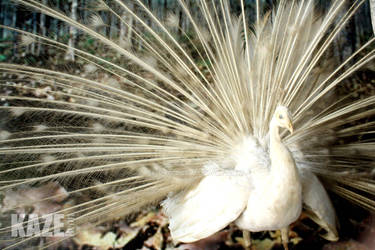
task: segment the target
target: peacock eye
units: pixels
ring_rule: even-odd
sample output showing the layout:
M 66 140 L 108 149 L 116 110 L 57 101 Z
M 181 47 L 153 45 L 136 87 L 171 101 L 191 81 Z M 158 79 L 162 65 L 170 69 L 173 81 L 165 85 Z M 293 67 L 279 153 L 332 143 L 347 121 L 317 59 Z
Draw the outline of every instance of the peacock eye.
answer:
M 283 119 L 283 115 L 280 114 L 279 117 L 279 119 Z

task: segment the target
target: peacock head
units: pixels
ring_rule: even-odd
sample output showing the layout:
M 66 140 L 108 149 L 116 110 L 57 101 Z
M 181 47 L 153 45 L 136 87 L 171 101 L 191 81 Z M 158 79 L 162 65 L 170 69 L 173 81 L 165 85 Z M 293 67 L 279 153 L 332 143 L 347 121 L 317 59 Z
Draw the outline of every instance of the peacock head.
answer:
M 288 129 L 291 132 L 289 133 L 293 133 L 293 130 L 292 117 L 287 107 L 279 105 L 276 109 L 273 118 L 272 118 L 273 120 L 276 124 L 279 127 Z

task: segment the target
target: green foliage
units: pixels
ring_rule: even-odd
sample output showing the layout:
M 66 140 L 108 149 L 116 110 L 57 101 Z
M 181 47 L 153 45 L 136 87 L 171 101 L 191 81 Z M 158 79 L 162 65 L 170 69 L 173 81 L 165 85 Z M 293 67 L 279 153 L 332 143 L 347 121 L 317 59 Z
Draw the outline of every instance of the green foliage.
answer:
M 5 62 L 7 60 L 7 56 L 3 54 L 0 54 L 0 62 Z

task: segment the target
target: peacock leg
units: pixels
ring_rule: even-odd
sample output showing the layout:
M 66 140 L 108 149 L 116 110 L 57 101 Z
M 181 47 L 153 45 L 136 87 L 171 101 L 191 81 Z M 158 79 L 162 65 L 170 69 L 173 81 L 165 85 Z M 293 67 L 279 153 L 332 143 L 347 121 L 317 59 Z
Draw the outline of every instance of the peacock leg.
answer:
M 243 235 L 244 245 L 246 249 L 250 249 L 251 245 L 251 238 L 250 231 L 244 230 L 243 231 Z
M 288 250 L 288 245 L 289 237 L 288 233 L 289 235 L 289 228 L 287 227 L 282 229 L 281 230 L 281 240 L 285 250 Z

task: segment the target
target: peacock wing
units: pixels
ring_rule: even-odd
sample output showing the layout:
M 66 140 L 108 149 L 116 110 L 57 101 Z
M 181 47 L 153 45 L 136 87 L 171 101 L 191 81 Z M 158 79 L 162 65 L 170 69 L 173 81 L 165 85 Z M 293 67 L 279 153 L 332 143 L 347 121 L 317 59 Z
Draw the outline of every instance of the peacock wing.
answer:
M 193 242 L 209 236 L 224 228 L 238 217 L 245 208 L 248 200 L 250 189 L 247 175 L 242 175 L 234 171 L 232 172 L 222 172 L 218 174 L 213 174 L 203 177 L 199 183 L 190 189 L 169 196 L 162 204 L 164 211 L 169 218 L 170 223 L 169 226 L 172 237 L 176 242 Z
M 336 228 L 336 216 L 335 211 L 328 195 L 325 189 L 315 174 L 304 168 L 299 168 L 300 175 L 303 187 L 303 200 L 305 207 L 306 212 L 311 219 L 327 231 L 328 232 L 324 235 L 321 236 L 327 240 L 334 241 L 338 240 L 338 234 Z
M 305 210 L 310 218 L 319 225 L 326 230 L 326 234 L 321 236 L 329 241 L 334 241 L 338 240 L 338 235 L 336 227 L 336 216 L 334 208 L 328 195 L 325 188 L 319 180 L 315 173 L 321 173 L 323 168 L 326 171 L 330 161 L 330 149 L 336 137 L 333 131 L 324 127 L 319 129 L 306 130 L 304 134 L 298 136 L 298 140 L 291 140 L 294 142 L 288 144 L 289 149 L 291 150 L 300 174 L 302 185 L 303 199 Z

